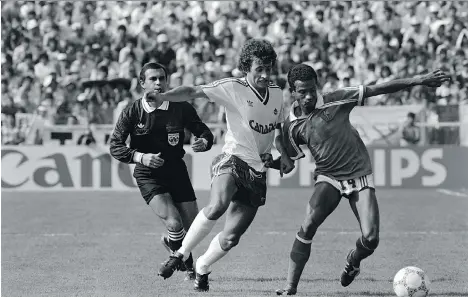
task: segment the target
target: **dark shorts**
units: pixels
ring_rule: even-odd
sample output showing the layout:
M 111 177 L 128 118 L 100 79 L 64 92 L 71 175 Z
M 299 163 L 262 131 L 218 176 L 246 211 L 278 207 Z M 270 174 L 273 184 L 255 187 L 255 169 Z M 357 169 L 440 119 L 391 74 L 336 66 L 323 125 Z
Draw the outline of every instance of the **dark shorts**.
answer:
M 252 168 L 245 162 L 234 155 L 222 154 L 214 158 L 211 169 L 211 177 L 212 181 L 217 176 L 224 174 L 231 174 L 234 178 L 238 191 L 233 197 L 233 201 L 238 201 L 250 206 L 257 207 L 264 205 L 266 201 L 266 194 L 267 190 L 266 181 L 266 173 L 257 171 Z
M 171 195 L 173 202 L 178 203 L 196 201 L 196 196 L 185 164 L 182 160 L 178 162 L 165 163 L 163 167 L 156 169 L 152 169 L 141 165 L 137 165 L 134 172 L 134 176 L 140 191 L 147 204 L 149 204 L 152 199 L 155 195 L 167 193 Z

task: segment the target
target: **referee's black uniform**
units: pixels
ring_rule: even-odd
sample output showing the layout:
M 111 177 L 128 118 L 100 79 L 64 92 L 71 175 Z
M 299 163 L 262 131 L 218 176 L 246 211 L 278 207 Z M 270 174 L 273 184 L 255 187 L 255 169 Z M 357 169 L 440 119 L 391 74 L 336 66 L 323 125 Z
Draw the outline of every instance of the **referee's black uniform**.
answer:
M 164 162 L 163 166 L 155 169 L 147 167 L 141 164 L 137 164 L 134 171 L 134 176 L 143 197 L 148 205 L 155 195 L 165 193 L 171 194 L 173 201 L 178 203 L 183 202 L 196 201 L 195 195 L 183 157 L 185 153 L 183 147 L 185 135 L 184 128 L 186 128 L 198 137 L 205 138 L 208 142 L 206 150 L 211 149 L 213 142 L 213 135 L 210 130 L 200 119 L 192 105 L 186 102 L 175 103 L 166 101 L 157 109 L 151 108 L 143 99 L 139 99 L 122 111 L 110 140 L 110 153 L 115 159 L 127 163 L 134 163 L 133 156 L 135 152 L 156 154 L 160 152 Z M 128 135 L 130 135 L 130 147 L 127 147 L 126 142 Z

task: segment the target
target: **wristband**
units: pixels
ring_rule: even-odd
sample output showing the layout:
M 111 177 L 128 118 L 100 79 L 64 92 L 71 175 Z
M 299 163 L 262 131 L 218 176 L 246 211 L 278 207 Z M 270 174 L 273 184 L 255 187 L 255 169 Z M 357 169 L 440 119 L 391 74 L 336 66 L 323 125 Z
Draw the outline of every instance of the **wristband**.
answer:
M 141 163 L 142 161 L 142 160 L 144 153 L 136 152 L 135 152 L 133 157 L 133 161 L 136 163 Z
M 138 163 L 143 164 L 142 161 L 144 154 L 145 153 L 141 153 L 139 158 Z

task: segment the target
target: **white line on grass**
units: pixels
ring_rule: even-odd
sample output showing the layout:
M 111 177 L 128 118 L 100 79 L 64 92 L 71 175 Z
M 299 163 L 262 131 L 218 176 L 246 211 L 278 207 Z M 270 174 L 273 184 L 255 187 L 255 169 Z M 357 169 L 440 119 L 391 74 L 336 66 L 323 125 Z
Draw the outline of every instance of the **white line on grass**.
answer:
M 446 189 L 437 189 L 437 192 L 451 196 L 462 197 L 468 197 L 468 194 L 466 193 L 455 191 L 450 190 Z

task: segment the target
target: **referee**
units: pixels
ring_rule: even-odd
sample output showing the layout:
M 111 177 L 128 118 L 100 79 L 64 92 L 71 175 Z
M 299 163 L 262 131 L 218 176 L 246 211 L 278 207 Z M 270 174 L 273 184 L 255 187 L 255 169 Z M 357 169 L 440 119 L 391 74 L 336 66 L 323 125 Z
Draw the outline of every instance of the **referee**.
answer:
M 194 108 L 187 102 L 176 103 L 165 101 L 148 102 L 146 98 L 147 94 L 153 92 L 165 93 L 167 86 L 167 70 L 159 63 L 146 63 L 140 71 L 139 81 L 144 90 L 144 96 L 125 108 L 120 115 L 110 140 L 110 153 L 116 159 L 125 163 L 136 163 L 134 176 L 142 196 L 155 213 L 164 223 L 168 231 L 168 235 L 161 238 L 163 244 L 169 252 L 178 250 L 186 233 L 198 212 L 196 198 L 183 157 L 185 153 L 183 146 L 185 136 L 184 127 L 192 132 L 197 138 L 192 147 L 195 152 L 201 152 L 209 150 L 213 143 L 213 135 L 208 127 L 201 121 Z M 194 279 L 193 260 L 190 255 L 184 266 L 178 269 L 187 271 L 187 278 Z M 126 144 L 126 140 L 130 134 L 130 148 Z

